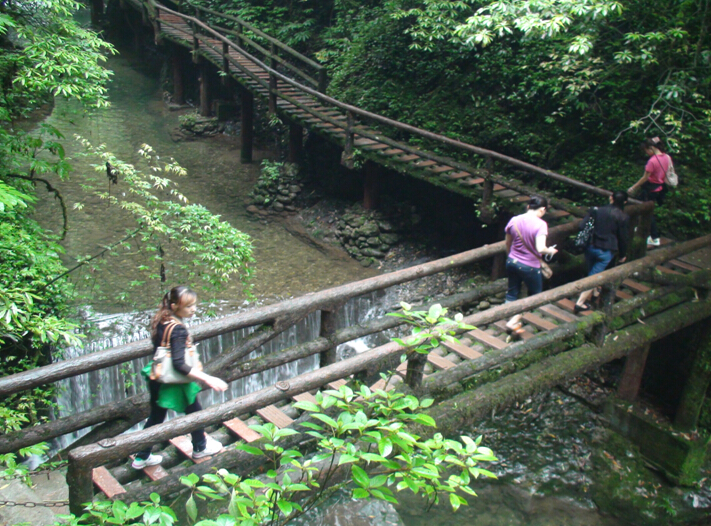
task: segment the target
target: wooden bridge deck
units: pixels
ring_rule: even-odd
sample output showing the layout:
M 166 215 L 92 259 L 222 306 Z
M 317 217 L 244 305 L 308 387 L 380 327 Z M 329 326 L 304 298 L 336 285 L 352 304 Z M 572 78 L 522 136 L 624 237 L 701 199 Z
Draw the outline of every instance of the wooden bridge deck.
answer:
M 471 363 L 481 359 L 493 351 L 501 351 L 515 342 L 506 331 L 505 320 L 500 320 L 464 333 L 457 343 L 443 341 L 440 346 L 428 354 L 425 375 L 434 378 L 441 371 L 446 371 L 466 362 Z M 133 492 L 141 492 L 135 485 L 157 480 L 171 475 L 171 471 L 185 469 L 186 461 L 199 463 L 208 459 L 193 461 L 191 457 L 192 448 L 188 434 L 171 440 L 169 447 L 161 452 L 165 459 L 162 467 L 145 468 L 145 477 L 135 480 L 135 473 L 124 465 L 115 466 L 110 470 L 103 466 L 94 469 L 93 482 L 109 499 L 127 492 L 122 483 L 129 482 Z M 226 445 L 242 441 L 248 443 L 258 440 L 262 437 L 248 425 L 269 422 L 281 428 L 292 426 L 303 413 L 292 404 L 299 401 L 313 401 L 317 390 L 294 395 L 291 399 L 269 405 L 223 423 L 224 430 L 215 431 L 212 435 Z M 568 297 L 539 307 L 523 315 L 524 331 L 522 338 L 526 341 L 535 339 L 566 324 L 574 323 L 594 312 L 588 311 L 576 314 L 573 309 L 576 297 Z M 628 278 L 622 281 L 615 295 L 615 302 L 622 302 L 651 291 L 660 285 Z M 655 267 L 662 274 L 684 275 L 697 271 L 702 268 L 689 262 L 692 258 L 679 257 Z M 390 390 L 402 382 L 407 371 L 407 361 L 395 369 L 395 374 L 387 385 L 382 378 L 370 386 L 371 390 L 384 389 Z M 322 386 L 321 390 L 336 389 L 352 381 L 352 377 L 345 377 Z M 668 245 L 672 241 L 665 239 L 661 246 Z

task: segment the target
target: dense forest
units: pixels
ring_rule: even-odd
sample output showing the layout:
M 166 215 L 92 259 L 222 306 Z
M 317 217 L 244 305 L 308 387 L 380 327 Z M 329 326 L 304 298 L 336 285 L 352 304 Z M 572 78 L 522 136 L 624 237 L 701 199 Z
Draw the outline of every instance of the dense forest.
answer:
M 660 136 L 674 157 L 681 181 L 659 214 L 666 230 L 683 239 L 708 231 L 711 190 L 705 173 L 711 136 L 709 0 L 635 0 L 624 3 L 608 0 L 504 0 L 500 1 L 374 0 L 198 0 L 207 7 L 242 18 L 328 66 L 330 95 L 367 110 L 512 156 L 606 188 L 625 189 L 640 177 L 645 159 L 639 145 L 645 137 Z M 40 4 L 0 1 L 0 189 L 0 336 L 5 374 L 44 362 L 49 345 L 77 341 L 67 304 L 73 299 L 73 277 L 100 262 L 99 254 L 77 255 L 77 269 L 62 267 L 60 239 L 44 234 L 30 216 L 36 198 L 62 198 L 51 185 L 51 177 L 70 177 L 71 166 L 63 156 L 64 131 L 45 126 L 31 135 L 22 131 L 26 117 L 55 97 L 74 98 L 93 108 L 108 104 L 105 95 L 111 73 L 102 67 L 104 57 L 116 50 L 91 30 L 78 26 L 71 14 L 80 6 L 72 0 L 49 0 Z M 187 205 L 176 191 L 166 201 L 151 198 L 152 188 L 171 188 L 171 177 L 181 174 L 178 164 L 160 161 L 151 150 L 142 151 L 145 167 L 134 167 L 87 143 L 87 152 L 94 157 L 101 184 L 86 180 L 87 194 L 114 201 L 135 219 L 135 228 L 102 249 L 101 256 L 129 242 L 139 243 L 160 264 L 166 237 L 179 239 L 174 248 L 189 251 L 210 269 L 198 278 L 191 263 L 175 270 L 176 275 L 211 288 L 230 279 L 249 279 L 250 240 L 197 205 Z M 2 411 L 3 430 L 14 429 L 38 418 L 32 399 L 13 399 Z M 105 181 L 116 177 L 132 186 L 127 200 L 105 194 Z M 153 269 L 136 280 L 160 279 Z M 192 227 L 209 224 L 208 230 Z

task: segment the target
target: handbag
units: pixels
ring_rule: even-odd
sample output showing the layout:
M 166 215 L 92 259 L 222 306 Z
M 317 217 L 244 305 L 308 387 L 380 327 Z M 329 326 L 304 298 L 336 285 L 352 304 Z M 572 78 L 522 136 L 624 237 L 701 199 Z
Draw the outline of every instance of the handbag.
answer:
M 587 222 L 582 227 L 578 233 L 574 242 L 574 247 L 577 251 L 582 252 L 592 243 L 594 231 L 597 212 L 597 207 L 595 207 L 590 210 L 590 216 Z
M 530 246 L 526 242 L 520 232 L 520 231 L 516 225 L 513 225 L 522 242 L 531 252 L 531 253 L 535 255 L 539 261 L 541 266 L 541 273 L 544 279 L 550 279 L 553 274 L 553 270 L 541 257 L 537 256 L 538 252 L 536 250 L 532 250 Z
M 173 322 L 165 328 L 163 338 L 160 346 L 156 348 L 151 369 L 150 379 L 166 384 L 180 384 L 189 383 L 194 380 L 176 370 L 173 365 L 171 349 L 170 348 L 170 338 L 174 329 L 179 323 Z M 201 371 L 202 367 L 196 347 L 190 341 L 190 337 L 186 342 L 185 354 L 184 358 L 185 364 L 196 370 Z

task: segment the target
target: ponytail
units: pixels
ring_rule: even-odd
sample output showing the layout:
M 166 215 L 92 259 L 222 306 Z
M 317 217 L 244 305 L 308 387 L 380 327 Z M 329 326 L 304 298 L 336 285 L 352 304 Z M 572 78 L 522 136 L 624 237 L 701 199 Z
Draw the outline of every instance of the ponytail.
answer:
M 174 304 L 180 307 L 183 303 L 187 303 L 196 299 L 197 295 L 193 290 L 185 286 L 176 286 L 163 296 L 157 311 L 152 320 L 151 325 L 151 335 L 155 337 L 158 326 L 168 320 L 175 313 L 170 306 Z

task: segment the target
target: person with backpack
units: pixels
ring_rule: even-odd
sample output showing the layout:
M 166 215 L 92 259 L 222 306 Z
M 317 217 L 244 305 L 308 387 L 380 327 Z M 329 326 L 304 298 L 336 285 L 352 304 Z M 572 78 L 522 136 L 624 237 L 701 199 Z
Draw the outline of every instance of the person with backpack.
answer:
M 662 206 L 667 190 L 668 177 L 673 168 L 673 163 L 671 158 L 666 152 L 663 144 L 659 137 L 654 137 L 644 141 L 642 147 L 649 159 L 646 164 L 643 176 L 633 185 L 627 191 L 629 195 L 633 195 L 641 188 L 640 201 L 654 201 L 658 206 Z M 647 240 L 647 245 L 660 246 L 660 234 L 655 216 L 652 214 L 650 234 Z
M 589 242 L 585 250 L 585 260 L 589 276 L 602 272 L 607 268 L 616 252 L 619 256 L 619 262 L 623 264 L 626 260 L 626 254 L 628 245 L 629 225 L 629 217 L 624 211 L 624 207 L 628 200 L 628 194 L 623 191 L 615 191 L 609 198 L 609 204 L 605 206 L 592 208 L 581 223 L 581 230 L 592 220 L 593 226 Z M 588 290 L 581 293 L 574 307 L 575 314 L 592 309 L 588 302 L 594 290 Z

